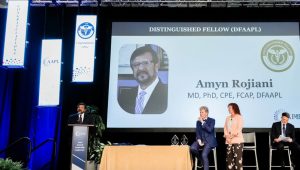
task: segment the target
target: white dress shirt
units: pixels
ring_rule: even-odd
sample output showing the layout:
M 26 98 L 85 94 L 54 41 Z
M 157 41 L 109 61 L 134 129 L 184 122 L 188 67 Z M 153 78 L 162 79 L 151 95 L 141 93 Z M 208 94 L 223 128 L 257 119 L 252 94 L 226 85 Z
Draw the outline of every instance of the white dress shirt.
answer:
M 283 126 L 285 126 L 285 131 L 285 133 L 287 129 L 286 128 L 287 128 L 286 124 L 281 123 L 281 135 L 285 137 L 287 135 L 283 133 Z
M 79 113 L 78 116 L 78 120 L 80 120 L 80 114 L 82 118 L 82 123 L 84 119 L 84 113 Z
M 141 89 L 140 85 L 138 88 L 138 93 L 136 94 L 140 94 L 141 91 L 145 91 L 146 93 L 144 96 L 143 108 L 145 108 L 146 105 L 151 95 L 154 90 L 154 89 L 158 83 L 159 81 L 158 77 L 157 76 L 155 80 L 149 87 L 148 86 L 145 90 Z

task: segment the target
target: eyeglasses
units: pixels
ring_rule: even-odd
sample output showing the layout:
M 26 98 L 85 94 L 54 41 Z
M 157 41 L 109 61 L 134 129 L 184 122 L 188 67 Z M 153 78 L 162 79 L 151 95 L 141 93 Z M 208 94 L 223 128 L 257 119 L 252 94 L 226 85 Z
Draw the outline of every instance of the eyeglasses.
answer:
M 154 62 L 152 61 L 144 61 L 142 62 L 138 62 L 132 63 L 133 68 L 137 68 L 141 66 L 142 64 L 143 67 L 147 67 L 148 66 L 152 63 Z

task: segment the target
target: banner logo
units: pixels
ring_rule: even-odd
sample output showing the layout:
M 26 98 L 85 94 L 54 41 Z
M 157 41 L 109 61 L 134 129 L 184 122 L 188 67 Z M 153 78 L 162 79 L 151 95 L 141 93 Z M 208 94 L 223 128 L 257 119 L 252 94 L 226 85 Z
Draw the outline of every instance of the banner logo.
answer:
M 288 112 L 284 109 L 279 109 L 275 111 L 273 115 L 274 119 L 274 121 L 280 121 L 281 119 L 282 113 L 284 112 Z M 290 118 L 288 119 L 293 120 L 300 120 L 300 114 L 294 113 L 288 113 L 290 114 Z
M 264 65 L 270 70 L 276 72 L 282 72 L 288 70 L 292 65 L 294 61 L 295 55 L 291 45 L 284 41 L 280 40 L 274 40 L 270 41 L 263 46 L 261 53 L 261 58 Z
M 87 134 L 84 132 L 76 131 L 75 136 L 79 137 L 80 136 L 85 136 Z
M 57 59 L 53 59 L 51 57 L 43 59 L 43 62 L 44 66 L 49 66 L 51 64 L 58 64 L 61 62 Z
M 280 121 L 281 119 L 281 114 L 286 111 L 283 109 L 279 109 L 275 111 L 273 117 L 275 122 L 276 121 Z
M 78 35 L 82 38 L 85 39 L 87 39 L 93 36 L 94 32 L 95 32 L 94 27 L 91 23 L 87 22 L 83 22 L 85 23 L 80 24 L 77 30 Z

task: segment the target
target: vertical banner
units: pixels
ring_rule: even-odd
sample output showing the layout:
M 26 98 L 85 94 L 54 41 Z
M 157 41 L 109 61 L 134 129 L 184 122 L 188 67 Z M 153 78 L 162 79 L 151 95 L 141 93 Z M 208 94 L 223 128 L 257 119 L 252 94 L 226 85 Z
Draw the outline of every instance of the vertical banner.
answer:
M 4 51 L 2 64 L 3 66 L 12 67 L 23 67 L 24 65 L 25 48 L 26 38 L 27 23 L 28 7 L 28 0 L 10 0 L 8 3 L 8 9 L 6 25 L 5 42 L 4 47 Z
M 94 69 L 95 49 L 96 26 L 97 17 L 96 15 L 78 15 L 77 17 L 75 33 L 75 39 L 74 52 L 73 65 L 72 82 L 93 82 Z
M 42 51 L 41 58 L 40 73 L 39 94 L 39 100 L 38 105 L 41 106 L 52 106 L 59 105 L 60 87 L 61 65 L 62 40 L 60 39 L 55 39 L 51 40 L 43 40 L 42 43 Z

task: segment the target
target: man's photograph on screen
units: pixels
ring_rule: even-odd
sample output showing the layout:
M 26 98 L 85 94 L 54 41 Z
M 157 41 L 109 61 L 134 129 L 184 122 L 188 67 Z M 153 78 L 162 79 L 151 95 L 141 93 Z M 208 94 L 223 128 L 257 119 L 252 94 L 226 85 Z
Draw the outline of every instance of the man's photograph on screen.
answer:
M 165 51 L 160 47 L 156 45 L 150 44 L 124 44 L 120 49 L 119 54 L 118 87 L 118 101 L 121 108 L 128 113 L 135 114 L 160 114 L 165 112 L 167 108 L 168 90 L 168 57 Z

